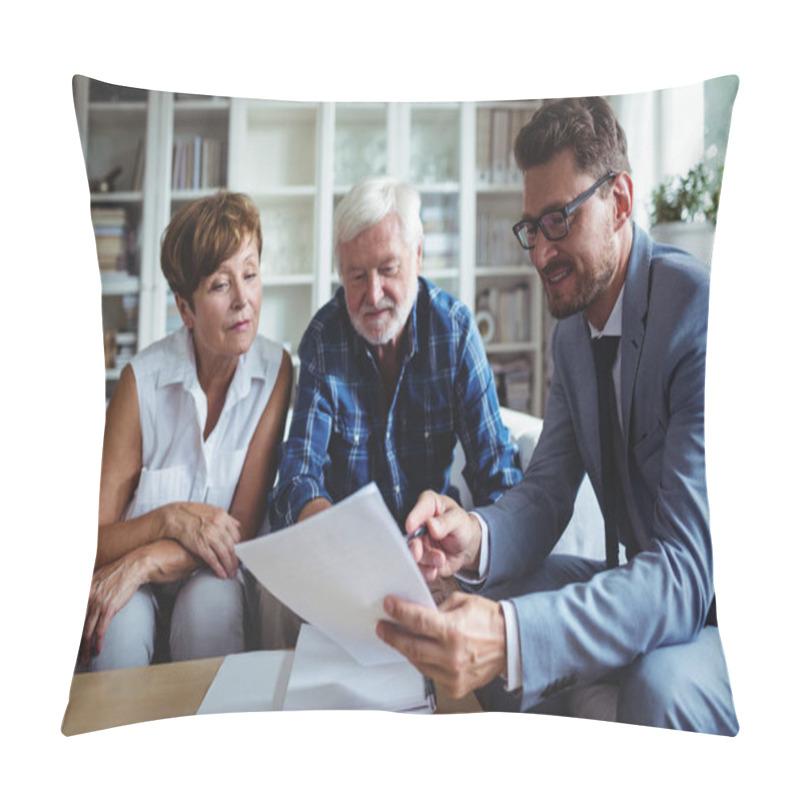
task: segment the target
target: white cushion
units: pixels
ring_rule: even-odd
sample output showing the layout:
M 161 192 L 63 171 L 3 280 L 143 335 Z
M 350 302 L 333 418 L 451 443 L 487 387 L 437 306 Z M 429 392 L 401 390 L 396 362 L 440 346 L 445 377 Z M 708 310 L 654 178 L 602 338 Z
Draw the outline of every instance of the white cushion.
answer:
M 588 478 L 584 478 L 576 499 L 572 519 L 554 548 L 553 553 L 573 554 L 588 558 L 601 560 L 605 558 L 605 550 L 602 515 L 595 495 Z M 517 411 L 501 407 L 501 418 L 518 447 L 523 471 L 528 466 L 542 429 L 543 422 L 540 418 Z M 473 499 L 462 474 L 465 464 L 465 459 L 462 447 L 459 442 L 456 447 L 451 474 L 451 482 L 459 491 L 461 503 L 465 508 L 473 508 Z

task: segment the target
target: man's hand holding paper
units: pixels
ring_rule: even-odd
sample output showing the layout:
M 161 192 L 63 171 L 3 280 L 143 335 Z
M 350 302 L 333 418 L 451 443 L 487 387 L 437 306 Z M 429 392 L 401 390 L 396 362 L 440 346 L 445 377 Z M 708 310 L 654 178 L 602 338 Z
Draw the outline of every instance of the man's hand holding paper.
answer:
M 388 596 L 384 603 L 384 610 L 396 622 L 380 621 L 377 626 L 378 636 L 401 653 L 423 674 L 435 680 L 442 689 L 454 698 L 461 698 L 506 671 L 506 641 L 504 616 L 499 603 L 478 596 L 456 592 L 443 602 L 438 609 L 429 609 L 395 596 Z

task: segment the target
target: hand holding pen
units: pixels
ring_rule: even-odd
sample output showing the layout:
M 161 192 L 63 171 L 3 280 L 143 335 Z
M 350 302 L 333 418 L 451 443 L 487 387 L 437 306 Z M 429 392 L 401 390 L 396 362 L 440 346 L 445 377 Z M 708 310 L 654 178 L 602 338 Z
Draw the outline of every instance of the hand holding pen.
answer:
M 412 541 L 428 533 L 427 525 L 422 525 L 415 529 L 412 533 L 406 535 L 406 542 L 410 545 Z
M 446 578 L 463 569 L 477 570 L 481 543 L 481 534 L 479 522 L 464 510 L 450 497 L 427 491 L 422 494 L 406 520 L 407 540 L 411 554 L 426 580 L 430 582 L 440 577 Z

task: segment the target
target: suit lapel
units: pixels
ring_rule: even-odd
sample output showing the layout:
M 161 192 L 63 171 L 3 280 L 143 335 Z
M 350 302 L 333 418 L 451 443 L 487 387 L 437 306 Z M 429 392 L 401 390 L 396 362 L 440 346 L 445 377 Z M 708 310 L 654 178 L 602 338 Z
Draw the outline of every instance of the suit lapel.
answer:
M 622 434 L 626 453 L 629 437 L 633 392 L 643 349 L 647 311 L 649 299 L 650 266 L 652 255 L 652 240 L 644 235 L 634 226 L 633 242 L 625 284 L 623 304 L 622 335 L 620 344 L 621 378 Z

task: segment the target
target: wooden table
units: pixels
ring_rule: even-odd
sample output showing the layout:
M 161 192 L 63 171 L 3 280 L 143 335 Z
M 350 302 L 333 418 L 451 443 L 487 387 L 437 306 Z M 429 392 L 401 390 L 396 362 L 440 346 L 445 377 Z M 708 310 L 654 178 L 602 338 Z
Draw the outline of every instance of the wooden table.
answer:
M 206 659 L 74 675 L 70 691 L 70 698 L 62 725 L 62 734 L 72 735 L 140 722 L 195 715 L 224 658 L 218 657 Z M 437 688 L 437 714 L 466 713 L 482 711 L 473 694 L 461 700 L 450 698 Z

